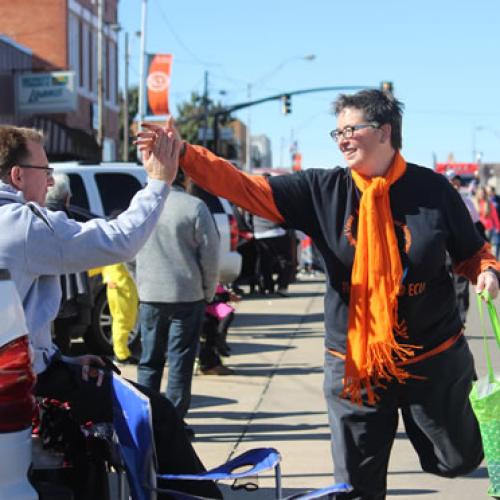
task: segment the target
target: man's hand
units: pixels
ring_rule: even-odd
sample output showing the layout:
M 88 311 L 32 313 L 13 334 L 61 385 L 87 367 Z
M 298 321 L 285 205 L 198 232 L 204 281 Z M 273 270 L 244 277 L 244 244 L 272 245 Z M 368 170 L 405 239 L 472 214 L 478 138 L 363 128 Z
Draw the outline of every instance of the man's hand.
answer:
M 488 292 L 492 299 L 494 299 L 497 297 L 499 289 L 499 283 L 496 275 L 493 270 L 485 270 L 478 275 L 476 287 L 476 291 L 478 294 L 485 290 Z
M 78 364 L 82 366 L 82 379 L 87 382 L 89 381 L 89 378 L 96 378 L 96 384 L 99 388 L 102 383 L 104 375 L 104 370 L 99 368 L 100 367 L 105 368 L 106 366 L 105 362 L 98 356 L 89 354 L 76 357 L 63 356 L 62 360 L 68 363 Z
M 144 156 L 144 166 L 150 178 L 161 180 L 167 182 L 170 186 L 176 177 L 178 167 L 179 155 L 182 143 L 176 136 L 174 131 L 151 124 L 144 123 L 143 126 L 147 131 L 138 133 L 138 138 L 135 142 Z

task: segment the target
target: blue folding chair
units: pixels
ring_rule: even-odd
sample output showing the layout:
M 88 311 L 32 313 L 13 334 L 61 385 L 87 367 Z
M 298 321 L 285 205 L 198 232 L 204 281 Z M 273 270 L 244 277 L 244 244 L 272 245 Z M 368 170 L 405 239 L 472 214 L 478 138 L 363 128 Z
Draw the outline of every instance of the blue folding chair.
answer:
M 130 489 L 130 494 L 133 500 L 151 500 L 155 492 L 167 492 L 156 487 L 157 478 L 173 480 L 234 480 L 247 477 L 255 476 L 260 472 L 274 468 L 276 498 L 281 499 L 281 489 L 280 454 L 274 448 L 259 448 L 248 451 L 220 466 L 199 474 L 156 474 L 156 460 L 152 429 L 151 413 L 149 399 L 128 382 L 117 375 L 113 375 L 113 421 Z M 185 500 L 196 497 L 169 490 L 167 491 L 181 500 Z M 243 471 L 236 470 L 245 466 L 250 468 Z

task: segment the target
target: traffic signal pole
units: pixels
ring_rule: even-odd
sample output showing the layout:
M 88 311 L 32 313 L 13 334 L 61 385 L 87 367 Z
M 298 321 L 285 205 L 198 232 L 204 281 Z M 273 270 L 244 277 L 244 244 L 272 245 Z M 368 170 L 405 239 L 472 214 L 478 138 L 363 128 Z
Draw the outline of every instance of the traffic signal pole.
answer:
M 221 117 L 228 115 L 236 111 L 275 100 L 288 101 L 289 105 L 291 96 L 300 95 L 311 93 L 334 91 L 355 91 L 379 88 L 375 86 L 328 86 L 326 87 L 319 87 L 285 92 L 259 99 L 240 103 L 215 111 L 211 111 L 208 115 L 213 116 L 213 152 L 218 155 L 219 147 L 219 129 L 218 124 Z M 198 113 L 178 121 L 178 125 L 194 120 L 201 120 L 207 115 Z
M 223 110 L 217 112 L 222 115 L 231 113 L 248 107 L 253 106 L 274 100 L 283 100 L 290 96 L 329 91 L 350 90 L 364 90 L 379 87 L 365 86 L 332 86 L 328 87 L 321 87 L 305 89 L 293 91 L 289 91 L 256 100 L 240 103 L 229 107 Z

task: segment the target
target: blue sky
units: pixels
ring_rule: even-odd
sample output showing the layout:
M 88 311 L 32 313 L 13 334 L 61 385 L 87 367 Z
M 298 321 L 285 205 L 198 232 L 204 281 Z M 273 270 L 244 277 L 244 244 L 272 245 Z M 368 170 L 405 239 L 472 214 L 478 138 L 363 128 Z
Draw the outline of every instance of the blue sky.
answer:
M 167 0 L 148 0 L 147 52 L 172 53 L 174 57 L 171 79 L 171 108 L 176 115 L 177 104 L 187 99 L 192 91 L 203 92 L 203 72 L 208 69 L 210 95 L 229 105 L 247 100 L 247 84 L 253 84 L 252 97 L 258 98 L 282 92 L 325 86 L 360 85 L 377 86 L 384 80 L 393 81 L 396 97 L 405 103 L 403 123 L 403 154 L 407 160 L 432 167 L 433 156 L 445 162 L 451 152 L 457 161 L 472 161 L 474 149 L 481 153 L 484 162 L 500 162 L 500 3 L 496 0 L 356 0 L 311 0 L 307 2 L 275 0 L 245 2 L 236 0 L 185 0 L 178 2 Z M 325 92 L 293 97 L 291 115 L 282 115 L 278 100 L 251 108 L 251 131 L 268 135 L 272 141 L 274 166 L 290 164 L 288 149 L 293 138 L 298 141 L 304 167 L 331 167 L 343 164 L 342 158 L 328 133 L 336 124 L 330 108 L 337 92 Z M 131 64 L 129 77 L 132 84 L 139 81 L 139 40 L 134 33 L 140 29 L 141 0 L 119 0 L 119 22 L 131 35 Z M 243 110 L 236 115 L 246 123 L 249 111 Z M 315 61 L 306 61 L 300 58 L 310 53 L 316 56 Z M 121 64 L 120 85 L 124 81 Z

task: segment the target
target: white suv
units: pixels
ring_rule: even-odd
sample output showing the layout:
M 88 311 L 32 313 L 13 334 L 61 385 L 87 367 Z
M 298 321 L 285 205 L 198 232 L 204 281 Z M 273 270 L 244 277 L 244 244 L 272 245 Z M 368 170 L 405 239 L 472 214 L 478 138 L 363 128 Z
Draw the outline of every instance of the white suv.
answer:
M 104 217 L 110 216 L 114 211 L 126 209 L 135 193 L 145 184 L 147 176 L 144 168 L 133 163 L 106 163 L 98 165 L 89 165 L 76 162 L 50 163 L 57 173 L 65 173 L 69 176 L 72 194 L 71 202 L 73 217 L 78 220 L 88 220 L 89 215 Z M 239 275 L 242 261 L 241 256 L 236 250 L 238 239 L 238 228 L 232 207 L 228 201 L 205 192 L 201 192 L 200 196 L 208 206 L 215 220 L 220 236 L 220 255 L 219 280 L 223 283 L 231 283 Z M 110 327 L 111 323 L 104 291 L 100 289 L 95 298 L 95 305 L 90 328 L 84 338 L 92 350 L 111 354 Z M 132 336 L 129 343 L 137 340 Z M 78 208 L 83 209 L 82 213 L 78 214 Z

